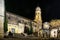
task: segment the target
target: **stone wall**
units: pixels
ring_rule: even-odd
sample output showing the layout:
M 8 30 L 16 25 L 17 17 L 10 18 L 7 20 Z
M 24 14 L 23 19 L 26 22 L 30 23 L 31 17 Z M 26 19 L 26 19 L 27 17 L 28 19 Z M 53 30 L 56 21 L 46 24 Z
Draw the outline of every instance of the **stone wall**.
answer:
M 4 36 L 4 11 L 5 13 L 4 6 L 4 0 L 0 0 L 0 38 Z

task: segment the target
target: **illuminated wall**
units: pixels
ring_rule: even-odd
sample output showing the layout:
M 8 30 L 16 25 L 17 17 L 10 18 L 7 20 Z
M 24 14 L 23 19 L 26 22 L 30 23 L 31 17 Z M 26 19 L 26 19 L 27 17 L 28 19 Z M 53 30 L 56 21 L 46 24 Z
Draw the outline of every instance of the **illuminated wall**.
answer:
M 57 37 L 58 34 L 57 33 L 58 29 L 52 29 L 50 33 L 50 37 Z
M 24 33 L 24 24 L 20 24 L 19 22 L 19 25 L 9 24 L 8 25 L 8 32 L 11 31 L 13 33 Z
M 4 27 L 3 29 L 4 23 L 4 0 L 0 0 L 0 36 L 3 37 L 4 35 L 3 36 L 4 31 Z
M 12 30 L 12 28 L 15 32 L 16 33 L 24 33 L 24 28 L 25 26 L 28 27 L 29 31 L 31 27 L 32 26 L 34 33 L 36 29 L 37 30 L 35 26 L 35 25 L 37 25 L 35 22 L 29 19 L 16 15 L 14 13 L 6 12 L 8 23 L 8 32 Z M 33 25 L 30 24 L 31 22 L 32 24 Z M 34 28 L 35 27 L 35 30 Z
M 8 33 L 10 30 L 13 34 L 14 33 L 18 33 L 18 26 L 13 24 L 8 24 Z M 11 31 L 13 31 L 12 28 L 15 29 L 14 32 Z

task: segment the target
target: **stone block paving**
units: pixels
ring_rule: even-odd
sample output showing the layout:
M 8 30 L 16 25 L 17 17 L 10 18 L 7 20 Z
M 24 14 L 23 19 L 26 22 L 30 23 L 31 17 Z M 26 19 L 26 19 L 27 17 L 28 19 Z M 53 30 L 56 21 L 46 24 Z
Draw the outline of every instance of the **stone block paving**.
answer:
M 19 38 L 0 38 L 0 40 L 60 40 L 60 38 L 24 38 L 26 37 L 22 38 L 23 37 Z

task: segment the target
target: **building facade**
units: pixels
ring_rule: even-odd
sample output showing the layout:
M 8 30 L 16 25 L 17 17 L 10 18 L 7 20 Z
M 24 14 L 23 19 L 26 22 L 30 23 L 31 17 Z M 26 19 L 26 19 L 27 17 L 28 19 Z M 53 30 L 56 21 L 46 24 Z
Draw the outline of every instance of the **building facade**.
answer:
M 24 33 L 25 29 L 24 31 L 25 26 L 30 29 L 32 25 L 33 32 L 35 32 L 36 28 L 36 26 L 37 24 L 33 21 L 24 17 L 16 15 L 12 13 L 8 12 L 6 12 L 6 14 L 8 22 L 8 33 L 10 31 L 14 33 Z

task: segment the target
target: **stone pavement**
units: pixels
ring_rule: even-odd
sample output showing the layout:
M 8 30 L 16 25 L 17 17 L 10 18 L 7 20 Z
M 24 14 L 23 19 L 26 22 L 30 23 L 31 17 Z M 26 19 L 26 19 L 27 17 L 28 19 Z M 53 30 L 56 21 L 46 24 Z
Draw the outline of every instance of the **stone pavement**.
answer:
M 16 38 L 18 37 L 14 38 L 0 38 L 0 40 L 60 40 L 60 38 L 43 38 L 31 37 L 24 37 Z

